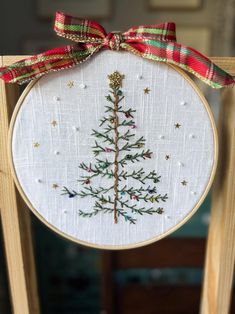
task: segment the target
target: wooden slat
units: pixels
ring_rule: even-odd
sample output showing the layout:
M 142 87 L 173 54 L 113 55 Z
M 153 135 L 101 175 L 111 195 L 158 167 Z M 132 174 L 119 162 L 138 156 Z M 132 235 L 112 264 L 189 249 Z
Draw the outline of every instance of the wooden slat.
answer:
M 224 90 L 222 94 L 222 100 L 220 114 L 219 130 L 220 140 L 220 158 L 219 165 L 213 191 L 212 198 L 211 218 L 208 238 L 206 259 L 204 285 L 201 308 L 201 314 L 228 314 L 229 310 L 235 258 L 235 88 Z
M 113 264 L 114 269 L 143 268 L 150 268 L 185 267 L 202 267 L 204 262 L 205 244 L 205 240 L 196 238 L 167 238 L 160 241 L 150 245 L 132 250 L 118 251 L 112 252 L 112 256 Z
M 211 57 L 212 61 L 215 63 L 220 67 L 224 69 L 225 71 L 229 73 L 233 76 L 235 76 L 235 57 Z
M 7 66 L 11 65 L 12 63 L 17 62 L 25 58 L 30 57 L 29 55 L 21 55 L 17 56 L 6 56 L 2 57 L 4 58 L 4 65 Z
M 18 198 L 9 167 L 7 156 L 7 139 L 10 116 L 19 94 L 17 86 L 11 85 L 6 86 L 1 80 L 0 85 L 0 187 L 0 210 L 3 234 L 6 256 L 13 311 L 16 314 L 39 314 L 39 308 L 35 270 L 32 246 L 32 241 L 30 225 L 29 211 L 24 208 Z M 1 66 L 5 65 L 4 61 L 4 57 L 0 57 L 0 62 Z

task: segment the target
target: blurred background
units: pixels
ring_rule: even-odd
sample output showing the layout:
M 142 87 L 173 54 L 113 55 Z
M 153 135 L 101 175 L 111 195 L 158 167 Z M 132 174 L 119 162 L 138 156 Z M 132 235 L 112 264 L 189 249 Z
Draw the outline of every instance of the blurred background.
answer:
M 134 313 L 185 314 L 198 313 L 201 288 L 207 231 L 210 218 L 210 196 L 208 196 L 203 205 L 188 223 L 168 238 L 144 248 L 122 252 L 105 252 L 86 248 L 63 239 L 51 231 L 32 215 L 32 223 L 41 309 L 42 314 L 89 314 Z M 109 31 L 116 30 L 125 30 L 134 25 L 148 24 L 169 21 L 177 22 L 177 38 L 179 42 L 194 47 L 209 56 L 235 56 L 235 0 L 46 0 L 29 0 L 15 1 L 1 1 L 0 6 L 1 17 L 0 22 L 0 55 L 29 55 L 41 52 L 47 49 L 63 45 L 65 41 L 54 34 L 53 29 L 54 14 L 57 9 L 79 17 L 96 19 Z M 0 263 L 0 314 L 11 314 L 3 245 L 1 238 Z M 203 87 L 204 92 L 210 103 L 216 118 L 218 113 L 219 95 L 217 91 L 210 91 Z

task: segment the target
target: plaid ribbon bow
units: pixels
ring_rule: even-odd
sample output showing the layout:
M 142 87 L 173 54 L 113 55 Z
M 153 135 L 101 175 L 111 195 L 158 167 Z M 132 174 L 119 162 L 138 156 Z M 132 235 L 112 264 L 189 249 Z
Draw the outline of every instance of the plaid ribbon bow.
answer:
M 206 57 L 194 49 L 178 43 L 176 43 L 175 30 L 175 23 L 165 23 L 156 25 L 132 27 L 127 32 L 115 32 L 107 33 L 102 26 L 95 22 L 66 15 L 57 11 L 56 16 L 54 29 L 57 35 L 67 38 L 76 43 L 75 44 L 53 49 L 15 63 L 7 67 L 0 68 L 0 76 L 5 82 L 22 84 L 41 76 L 51 71 L 57 71 L 73 67 L 87 60 L 95 53 L 102 49 L 108 49 L 118 51 L 128 51 L 144 58 L 155 61 L 160 61 L 176 65 L 181 68 L 193 74 L 209 85 L 214 88 L 220 88 L 235 83 L 234 78 L 216 65 Z

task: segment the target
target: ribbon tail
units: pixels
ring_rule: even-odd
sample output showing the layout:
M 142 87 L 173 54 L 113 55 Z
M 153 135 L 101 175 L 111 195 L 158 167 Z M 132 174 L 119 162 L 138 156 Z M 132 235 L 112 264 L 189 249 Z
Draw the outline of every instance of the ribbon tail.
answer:
M 215 64 L 208 58 L 196 50 L 190 47 L 174 42 L 166 41 L 148 40 L 142 41 L 144 40 L 136 42 L 132 41 L 124 43 L 120 46 L 124 49 L 144 58 L 151 60 L 169 63 L 175 65 L 192 74 L 197 77 L 205 83 L 213 88 L 217 89 L 234 84 L 235 80 L 230 74 L 226 72 Z
M 67 46 L 46 51 L 46 52 L 24 59 L 9 66 L 5 67 L 0 67 L 0 78 L 4 80 L 7 83 L 16 83 L 20 85 L 42 76 L 49 72 L 62 70 L 71 68 L 79 64 L 84 62 L 101 49 L 100 45 L 94 45 L 83 43 L 85 44 L 80 44 Z

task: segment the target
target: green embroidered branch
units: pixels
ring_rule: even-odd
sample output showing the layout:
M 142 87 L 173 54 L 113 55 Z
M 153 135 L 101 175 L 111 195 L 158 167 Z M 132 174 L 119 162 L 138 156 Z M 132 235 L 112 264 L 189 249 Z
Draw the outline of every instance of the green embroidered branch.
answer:
M 82 198 L 90 196 L 99 200 L 102 204 L 106 204 L 107 203 L 112 204 L 114 203 L 110 196 L 109 197 L 108 195 L 106 199 L 103 194 L 104 194 L 108 192 L 115 187 L 113 186 L 110 187 L 105 189 L 103 188 L 98 189 L 94 189 L 91 187 L 86 187 L 82 190 L 79 192 L 78 192 L 74 190 L 70 190 L 66 187 L 63 188 L 62 193 L 63 191 L 62 195 L 66 195 L 66 194 L 72 197 L 78 196 Z M 99 194 L 103 193 L 102 194 L 102 195 Z
M 130 154 L 125 155 L 119 162 L 122 167 L 127 164 L 127 161 L 131 161 L 132 163 L 137 162 L 141 161 L 140 160 L 140 159 L 144 159 L 144 161 L 147 157 L 148 158 L 150 159 L 152 155 L 152 152 L 148 149 L 149 150 L 144 150 L 140 153 Z
M 81 210 L 79 210 L 79 215 L 85 218 L 90 218 L 95 216 L 99 213 L 101 212 L 106 213 L 113 213 L 113 208 L 105 207 L 100 207 L 96 205 L 94 206 L 94 210 L 90 212 L 85 212 Z M 163 212 L 163 208 L 159 208 L 153 210 L 151 209 L 145 210 L 143 211 L 133 210 L 133 213 L 136 213 L 141 215 L 146 214 L 147 214 L 151 215 L 155 213 L 160 214 L 164 213 Z M 125 221 L 127 221 L 131 223 L 131 224 L 135 224 L 136 223 L 136 219 L 135 219 L 126 213 L 128 212 L 118 209 L 118 216 L 120 216 L 124 217 Z
M 79 176 L 82 178 L 77 181 L 80 182 L 84 185 L 90 183 L 92 178 L 96 177 L 100 175 L 103 177 L 112 178 L 114 177 L 114 173 L 113 170 L 110 170 L 103 168 L 103 170 L 100 170 L 100 169 L 96 164 L 93 168 L 91 164 L 90 163 L 89 168 L 85 163 L 81 163 L 78 167 L 92 174 L 88 175 Z M 107 166 L 106 167 L 107 169 Z
M 160 201 L 165 202 L 168 198 L 167 194 L 163 195 L 160 194 L 156 195 L 151 195 L 147 194 L 143 195 L 138 195 L 126 193 L 129 194 L 133 199 L 134 197 L 137 201 L 142 200 L 144 200 L 146 202 L 156 203 L 155 202 L 159 203 Z
M 93 195 L 105 194 L 107 193 L 115 187 L 113 185 L 107 188 L 100 187 L 98 188 L 92 188 L 91 186 L 82 188 L 84 189 L 84 190 L 80 193 L 74 190 L 70 190 L 66 187 L 63 187 L 62 194 L 60 195 L 67 195 L 71 198 L 78 196 L 80 196 L 81 193 L 83 194 L 83 197 L 88 196 L 92 194 Z M 85 192 L 86 190 L 87 192 L 87 193 Z
M 148 214 L 152 215 L 154 213 L 162 214 L 163 212 L 163 208 L 158 207 L 157 209 L 154 209 L 154 207 L 151 207 L 147 209 L 144 207 L 137 207 L 137 205 L 136 204 L 132 205 L 129 204 L 129 200 L 121 201 L 123 200 L 119 199 L 118 202 L 121 206 L 121 208 L 125 207 L 126 209 L 131 210 L 131 213 L 142 215 L 144 214 Z
M 121 152 L 122 151 L 130 151 L 135 148 L 138 148 L 139 149 L 143 147 L 145 143 L 145 140 L 142 135 L 140 138 L 133 143 L 130 144 L 128 141 L 122 148 L 121 147 L 119 151 Z
M 135 124 L 134 120 L 128 120 L 130 121 L 124 120 L 118 125 L 121 126 L 134 126 Z
M 105 105 L 107 106 L 103 106 L 106 108 L 105 113 L 112 112 L 113 114 L 114 108 L 111 106 Z M 122 109 L 122 106 L 118 106 L 118 108 L 117 112 L 120 112 L 118 111 Z M 114 104 L 114 102 L 115 100 L 110 101 Z M 119 103 L 121 102 L 119 101 L 118 101 Z M 107 95 L 106 97 L 108 97 Z
M 139 171 L 134 170 L 130 173 L 127 171 L 122 170 L 118 175 L 118 180 L 121 181 L 121 179 L 126 180 L 128 179 L 126 178 L 131 178 L 140 182 L 145 185 L 146 180 L 151 180 L 155 183 L 158 183 L 160 180 L 160 175 L 159 177 L 155 171 L 152 171 L 148 173 L 148 174 L 144 176 L 145 173 L 142 167 L 141 169 L 137 170 Z M 114 172 L 115 171 L 106 169 L 102 170 L 96 165 L 93 168 L 91 164 L 88 167 L 85 163 L 81 163 L 78 167 L 92 174 L 88 175 L 84 175 L 80 177 L 82 178 L 78 180 L 78 182 L 82 182 L 83 186 L 85 183 L 86 185 L 88 180 L 90 181 L 91 179 L 100 175 L 102 177 L 113 178 L 114 176 Z M 114 163 L 109 163 L 109 165 Z
M 107 161 L 107 159 L 104 161 L 97 159 L 98 163 L 99 162 L 98 166 L 89 164 L 89 166 L 84 163 L 79 164 L 79 168 L 88 172 L 92 174 L 88 175 L 81 176 L 82 179 L 77 181 L 82 182 L 97 176 L 100 175 L 103 177 L 111 178 L 115 175 L 114 174 L 113 170 L 108 170 L 107 168 L 115 163 Z M 151 180 L 155 182 L 153 183 L 158 183 L 160 180 L 161 176 L 158 176 L 156 172 L 155 171 L 151 171 L 146 175 L 144 176 L 145 173 L 142 167 L 141 169 L 137 170 L 139 171 L 134 170 L 131 172 L 126 171 L 122 170 L 119 174 L 119 181 L 121 181 L 121 179 L 127 180 L 127 178 L 132 178 L 144 184 L 146 180 Z M 142 190 L 145 191 L 145 189 Z
M 147 202 L 149 201 L 153 203 L 161 201 L 165 202 L 168 198 L 167 194 L 163 195 L 160 194 L 156 195 L 149 194 L 148 192 L 151 191 L 149 188 L 145 188 L 141 187 L 137 189 L 135 189 L 132 187 L 128 189 L 125 184 L 125 186 L 121 189 L 117 191 L 121 194 L 121 198 L 126 194 L 130 196 L 132 198 L 133 196 L 137 200 L 143 200 Z M 93 195 L 105 194 L 107 193 L 115 187 L 113 185 L 107 188 L 100 187 L 98 188 L 94 188 L 90 186 L 88 187 L 84 187 L 82 191 L 80 193 L 74 190 L 69 190 L 68 188 L 64 187 L 62 195 L 71 195 L 70 197 L 80 196 L 83 197 Z M 144 195 L 143 197 L 143 193 L 147 193 Z M 155 188 L 154 191 L 156 192 Z
M 123 202 L 120 198 L 118 201 L 118 202 L 121 206 L 122 208 L 125 207 L 130 210 L 132 211 L 130 212 L 140 213 L 145 211 L 145 207 L 141 207 L 139 208 L 138 209 L 137 204 L 131 205 L 129 203 L 129 199 L 128 199 L 124 201 Z M 149 209 L 149 210 L 153 210 L 153 207 L 152 207 L 150 208 Z
M 140 182 L 144 184 L 145 182 L 143 180 L 143 175 L 145 172 L 144 173 L 143 168 L 142 168 L 137 171 L 133 170 L 131 173 L 127 173 L 129 172 L 127 171 L 122 170 L 119 174 L 119 177 L 125 180 L 127 180 L 127 178 L 132 178 L 139 181 Z
M 99 196 L 100 193 L 106 193 L 113 189 L 113 185 L 107 189 L 102 188 L 96 189 L 90 187 L 84 188 L 89 192 L 87 193 L 83 191 L 79 193 L 73 190 L 70 190 L 64 187 L 64 192 L 62 195 L 68 194 L 70 198 L 72 197 L 79 196 L 82 198 L 89 196 L 91 196 L 97 199 L 96 203 L 96 207 L 94 207 L 94 211 L 90 212 L 79 211 L 79 215 L 86 217 L 91 217 L 97 214 L 102 211 L 105 213 L 107 212 L 111 213 L 115 210 L 112 208 L 108 208 L 103 204 L 114 204 L 109 195 L 106 199 L 103 195 Z M 159 207 L 155 210 L 153 207 L 146 209 L 144 207 L 138 208 L 136 204 L 132 205 L 128 205 L 128 200 L 123 201 L 119 199 L 118 203 L 119 202 L 122 208 L 125 207 L 133 213 L 142 215 L 145 214 L 149 214 L 151 215 L 155 213 L 159 214 L 163 214 L 163 208 Z M 136 219 L 134 219 L 125 212 L 123 212 L 123 209 L 118 209 L 118 213 L 131 223 L 135 223 Z M 130 193 L 136 193 L 138 191 L 132 188 L 128 190 L 123 189 L 118 192 L 126 191 L 129 195 L 133 195 Z M 164 197 L 167 198 L 166 194 L 162 199 L 164 201 Z M 140 187 L 139 191 L 143 191 Z
M 104 133 L 106 134 L 114 130 L 114 127 L 112 125 L 108 124 L 106 128 L 104 128 L 105 132 Z
M 154 182 L 152 183 L 156 183 L 160 182 L 160 180 L 161 176 L 158 176 L 156 172 L 155 171 L 155 170 L 151 171 L 141 180 L 143 181 L 147 180 L 151 180 Z
M 95 141 L 95 146 L 92 147 L 93 149 L 94 156 L 97 156 L 101 153 L 106 152 L 106 149 L 99 144 L 97 143 L 99 142 Z
M 124 207 L 126 208 L 130 210 L 131 210 L 131 212 L 143 215 L 145 213 L 150 214 L 154 213 L 158 213 L 158 209 L 155 209 L 152 207 L 145 209 L 145 207 L 141 207 L 139 208 L 138 209 L 137 204 L 131 205 L 129 203 L 129 199 L 127 199 L 123 201 L 121 197 L 120 199 L 117 199 L 117 201 L 120 205 L 122 209 Z M 93 197 L 91 198 L 96 198 L 102 205 L 107 204 L 114 204 L 114 200 L 112 200 L 110 196 L 104 197 L 104 195 L 100 195 L 90 187 L 91 188 L 87 188 L 88 192 L 83 190 L 80 192 L 76 192 L 76 195 L 81 197 L 82 198 L 89 196 Z M 151 196 L 153 203 L 159 197 L 157 196 Z M 151 199 L 150 198 L 146 196 L 146 201 L 148 201 Z M 138 200 L 140 199 L 139 197 Z
M 137 111 L 132 109 L 131 108 L 127 110 L 122 110 L 122 107 L 120 107 L 119 111 L 117 112 L 122 113 L 124 114 L 126 118 L 134 118 L 134 116 L 132 114 Z
M 114 200 L 112 200 L 110 196 L 105 197 L 104 195 L 99 196 L 101 195 L 92 192 L 90 193 L 84 192 L 86 191 L 82 191 L 77 193 L 77 196 L 80 196 L 82 198 L 89 196 L 91 196 L 93 198 L 97 199 L 102 205 L 107 204 L 115 205 L 114 204 Z
M 112 138 L 108 135 L 107 134 L 103 134 L 95 130 L 91 130 L 94 132 L 90 134 L 93 136 L 95 136 L 95 137 L 104 139 L 103 142 L 107 142 L 111 144 L 114 144 L 114 139 Z
M 125 221 L 131 222 L 129 223 L 131 224 L 135 224 L 136 221 L 137 220 L 126 213 L 128 212 L 118 209 L 117 208 L 118 216 L 120 216 L 124 217 Z
M 141 195 L 143 191 L 144 192 L 147 192 L 148 190 L 148 188 L 144 188 L 141 186 L 140 188 L 136 188 L 130 187 L 132 188 L 127 188 L 127 185 L 124 185 L 119 191 L 119 192 L 121 195 L 125 195 L 125 193 L 129 194 L 130 196 L 133 195 Z M 156 189 L 155 190 L 156 192 Z
M 130 134 L 130 130 L 127 130 L 123 135 L 119 135 L 119 140 L 123 140 L 128 141 L 133 137 L 136 136 L 134 134 Z
M 81 179 L 78 179 L 77 181 L 82 183 L 82 185 L 89 184 L 91 183 L 91 179 L 100 175 L 103 177 L 107 177 L 109 179 L 113 178 L 114 176 L 113 170 L 110 171 L 106 170 L 104 171 L 106 172 L 102 172 L 98 170 L 93 173 L 95 174 L 85 176 L 81 176 Z
M 98 168 L 105 169 L 114 164 L 112 163 L 114 162 L 110 162 L 107 158 L 104 160 L 97 158 L 96 159 L 96 160 L 98 164 Z
M 67 187 L 63 187 L 63 189 L 61 195 L 68 195 L 70 199 L 71 198 L 76 197 L 77 196 L 77 192 L 73 190 L 69 190 Z
M 100 202 L 96 202 L 94 208 L 94 210 L 90 212 L 85 212 L 81 210 L 79 210 L 79 215 L 83 217 L 87 217 L 90 218 L 96 215 L 101 212 L 106 213 L 113 213 L 114 211 L 114 209 L 112 208 L 102 206 L 102 205 L 98 203 Z M 118 216 L 122 216 L 125 220 L 126 221 L 130 222 L 131 224 L 135 224 L 136 220 L 136 219 L 133 218 L 124 211 L 120 209 L 117 209 L 117 214 Z
M 100 187 L 98 188 L 94 188 L 90 186 L 88 187 L 84 187 L 84 189 L 95 194 L 98 194 L 96 195 L 103 193 L 101 194 L 105 194 L 107 193 L 115 187 L 113 185 L 107 188 Z
M 118 99 L 117 104 L 121 102 L 124 98 L 125 96 L 122 96 L 123 95 L 123 94 L 121 90 L 117 90 L 117 96 L 121 96 L 123 97 L 121 97 Z M 105 96 L 106 100 L 114 104 L 115 102 L 115 98 L 114 96 L 114 100 L 110 95 L 106 95 L 108 96 Z M 104 106 L 108 109 L 104 112 L 108 112 L 113 110 L 113 108 L 109 106 Z M 115 96 L 115 92 L 114 90 L 110 90 L 109 92 L 113 95 Z
M 154 182 L 152 183 L 156 183 L 160 182 L 161 175 L 159 177 L 155 171 L 155 170 L 149 172 L 147 175 L 144 176 L 142 175 L 146 173 L 143 170 L 143 168 L 139 169 L 141 170 L 136 171 L 134 170 L 130 173 L 129 173 L 126 171 L 122 170 L 119 176 L 125 180 L 128 178 L 132 178 L 136 180 L 137 180 L 143 184 L 145 184 L 147 180 L 150 180 Z
M 156 187 L 152 188 L 150 186 L 147 188 L 139 187 L 141 188 L 135 189 L 132 187 L 128 189 L 126 185 L 120 190 L 119 191 L 121 195 L 123 195 L 127 194 L 132 198 L 134 197 L 137 201 L 142 200 L 146 201 L 144 202 L 149 202 L 149 201 L 153 203 L 156 202 L 161 202 L 159 201 L 165 202 L 168 198 L 167 194 L 163 195 L 159 194 L 156 195 L 157 191 L 156 192 Z M 142 194 L 145 193 L 144 195 Z
M 109 117 L 105 116 L 101 119 L 100 118 L 100 122 L 99 127 L 103 126 L 106 122 L 110 123 L 108 122 L 114 123 L 114 121 L 115 117 L 112 115 L 107 116 Z M 113 111 L 112 112 L 113 114 Z
M 144 214 L 148 214 L 151 215 L 155 213 L 160 214 L 162 214 L 164 212 L 163 208 L 159 207 L 156 209 L 152 209 L 152 208 L 144 210 L 139 211 L 138 209 L 135 209 L 131 212 L 142 215 Z
M 96 170 L 103 169 L 103 170 L 106 169 L 114 163 L 110 162 L 106 159 L 105 161 L 97 158 L 96 159 L 98 162 L 98 166 L 96 165 L 93 166 L 90 162 L 89 166 L 84 163 L 85 162 L 79 163 L 81 164 L 77 167 L 88 172 L 95 172 Z
M 97 215 L 99 212 L 108 213 L 113 213 L 114 211 L 114 209 L 109 207 L 106 207 L 102 205 L 98 202 L 95 202 L 94 210 L 90 212 L 86 212 L 86 211 L 79 210 L 79 216 L 81 216 L 85 218 L 87 217 L 90 218 Z M 125 220 L 125 221 L 129 221 L 131 224 L 135 224 L 136 220 L 136 219 L 133 218 L 124 211 L 121 209 L 117 209 L 117 212 L 118 216 L 122 216 Z
M 91 217 L 96 215 L 100 212 L 107 213 L 113 213 L 113 208 L 104 207 L 102 206 L 97 202 L 96 201 L 94 208 L 94 210 L 90 212 L 86 212 L 81 210 L 79 210 L 79 215 L 83 217 L 87 217 L 91 218 Z
M 105 96 L 106 100 L 112 103 L 114 102 L 111 96 L 110 95 L 106 95 L 108 96 Z M 111 107 L 106 105 L 106 106 L 104 107 L 108 109 L 104 112 L 108 112 L 113 110 L 113 108 Z

